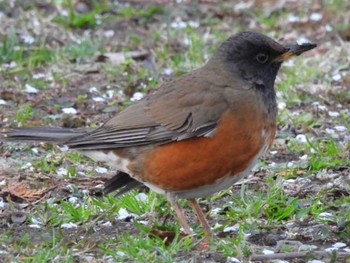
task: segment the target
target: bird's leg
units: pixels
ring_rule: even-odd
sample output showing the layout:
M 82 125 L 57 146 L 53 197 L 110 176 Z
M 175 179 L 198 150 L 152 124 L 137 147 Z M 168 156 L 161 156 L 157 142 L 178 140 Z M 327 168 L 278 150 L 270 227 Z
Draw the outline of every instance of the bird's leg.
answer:
M 197 199 L 192 198 L 187 200 L 192 204 L 190 205 L 192 205 L 200 223 L 205 233 L 205 239 L 208 243 L 209 242 L 212 236 L 212 234 L 211 229 L 205 216 L 201 208 L 196 200 Z
M 169 200 L 174 209 L 178 219 L 183 229 L 185 234 L 188 235 L 192 234 L 192 232 L 187 222 L 184 214 L 182 209 L 179 205 L 177 201 L 173 200 Z

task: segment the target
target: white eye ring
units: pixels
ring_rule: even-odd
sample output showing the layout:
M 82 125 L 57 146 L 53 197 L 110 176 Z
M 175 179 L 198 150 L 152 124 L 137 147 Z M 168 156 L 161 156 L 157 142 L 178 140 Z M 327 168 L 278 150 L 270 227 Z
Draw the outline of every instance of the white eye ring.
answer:
M 256 55 L 256 59 L 259 63 L 264 64 L 268 61 L 269 57 L 266 53 L 259 53 Z

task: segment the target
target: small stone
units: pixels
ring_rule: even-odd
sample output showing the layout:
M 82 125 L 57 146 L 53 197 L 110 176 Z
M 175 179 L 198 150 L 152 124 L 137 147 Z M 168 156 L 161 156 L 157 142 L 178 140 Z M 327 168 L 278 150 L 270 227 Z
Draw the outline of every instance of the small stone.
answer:
M 92 99 L 96 102 L 104 102 L 105 100 L 105 98 L 101 97 L 93 97 Z
M 65 145 L 63 146 L 58 146 L 59 150 L 62 152 L 67 152 L 69 149 L 69 147 Z
M 2 199 L 0 199 L 0 210 L 4 210 L 6 206 Z
M 28 84 L 25 84 L 25 92 L 34 94 L 38 93 L 38 89 L 37 89 L 34 87 Z
M 223 232 L 237 232 L 238 231 L 238 227 L 235 225 L 233 226 L 225 227 L 223 230 Z
M 342 77 L 339 73 L 337 74 L 336 74 L 332 76 L 332 80 L 335 81 L 339 82 L 342 78 Z
M 299 157 L 300 160 L 304 161 L 308 159 L 308 155 L 306 154 L 302 155 L 304 156 Z
M 217 229 L 223 226 L 221 225 L 223 224 L 215 223 L 214 227 L 211 229 Z
M 295 138 L 298 143 L 307 143 L 307 139 L 305 135 L 303 134 L 298 134 Z
M 234 5 L 234 9 L 237 13 L 238 12 L 245 9 L 249 9 L 251 6 L 252 5 L 250 1 L 241 1 L 237 3 Z
M 56 175 L 59 177 L 63 177 L 67 175 L 68 171 L 66 168 L 60 167 L 60 168 L 56 170 Z
M 72 204 L 76 204 L 78 202 L 78 198 L 74 196 L 70 197 L 69 197 L 68 201 Z
M 77 225 L 75 223 L 69 222 L 71 223 L 65 223 L 61 225 L 61 228 L 69 229 L 73 228 L 77 228 Z
M 21 36 L 21 37 L 24 43 L 29 44 L 29 45 L 34 43 L 35 41 L 34 37 L 28 34 L 24 35 Z
M 188 24 L 190 27 L 197 28 L 201 25 L 200 24 L 198 21 L 189 21 Z
M 42 224 L 42 220 L 41 222 L 40 220 L 35 218 L 36 217 L 32 217 L 31 220 L 32 223 L 37 225 L 41 225 Z
M 71 107 L 69 108 L 63 108 L 62 111 L 63 113 L 68 114 L 74 115 L 77 114 L 77 110 Z
M 19 212 L 13 212 L 11 215 L 11 219 L 12 223 L 19 225 L 25 222 L 27 218 L 27 215 L 23 212 L 17 211 Z
M 328 32 L 332 32 L 333 31 L 333 27 L 331 25 L 327 24 L 325 27 L 326 31 Z
M 323 212 L 319 214 L 318 217 L 319 219 L 323 220 L 334 221 L 335 218 L 334 215 L 330 214 L 332 213 L 325 212 Z
M 163 70 L 163 74 L 168 75 L 168 76 L 172 74 L 173 72 L 174 71 L 170 68 L 166 68 Z
M 325 251 L 330 252 L 337 250 L 338 250 L 338 248 L 332 247 L 328 248 L 326 248 Z
M 184 45 L 188 46 L 192 44 L 192 43 L 191 39 L 190 39 L 186 37 L 184 37 L 183 40 Z
M 340 113 L 336 111 L 329 111 L 328 114 L 330 117 L 339 117 L 340 115 Z
M 39 150 L 38 152 L 38 148 L 34 147 L 30 149 L 32 150 L 31 151 L 36 154 L 38 154 Z
M 275 167 L 276 165 L 276 163 L 275 162 L 271 162 L 271 163 L 267 165 L 270 167 Z
M 139 92 L 135 92 L 131 98 L 130 100 L 133 101 L 137 101 L 142 99 L 145 95 L 144 93 Z
M 135 198 L 135 199 L 139 201 L 146 202 L 148 200 L 148 196 L 144 193 L 140 193 L 136 195 Z
M 42 79 L 46 77 L 47 76 L 43 73 L 37 73 L 32 75 L 33 79 Z
M 323 17 L 321 13 L 315 13 L 317 12 L 313 13 L 310 15 L 310 20 L 315 21 L 320 21 L 322 18 Z
M 300 17 L 293 14 L 290 14 L 288 17 L 288 22 L 290 22 L 291 23 L 300 21 Z
M 97 88 L 95 87 L 90 87 L 89 90 L 90 93 L 94 93 L 98 92 Z
M 331 135 L 335 133 L 335 130 L 330 128 L 327 128 L 325 129 L 326 133 Z
M 180 231 L 181 232 L 182 232 L 183 234 L 184 230 L 181 226 Z M 190 231 L 193 232 L 193 230 L 190 226 Z
M 106 30 L 105 32 L 104 30 L 104 35 L 105 37 L 109 37 L 109 38 L 114 36 L 114 34 L 115 34 L 113 30 Z
M 108 169 L 104 167 L 96 167 L 95 171 L 100 174 L 107 173 Z
M 121 251 L 117 251 L 116 254 L 121 257 L 123 257 L 127 255 L 125 253 Z
M 33 228 L 39 229 L 42 227 L 39 225 L 35 224 L 32 224 L 28 225 L 28 227 Z
M 227 257 L 227 261 L 225 262 L 230 263 L 241 263 L 241 261 L 234 257 Z
M 295 183 L 295 179 L 287 179 L 283 181 L 283 185 L 294 184 Z
M 299 251 L 307 251 L 316 250 L 318 247 L 314 245 L 310 245 L 304 244 L 299 247 Z
M 299 37 L 301 38 L 297 39 L 297 44 L 300 45 L 307 43 L 311 43 L 310 40 L 304 37 Z
M 266 249 L 265 249 L 261 252 L 265 255 L 270 255 L 276 253 L 274 251 Z
M 210 212 L 210 214 L 211 216 L 216 215 L 221 211 L 221 208 L 217 207 L 215 208 L 213 208 Z
M 281 110 L 285 109 L 287 105 L 285 102 L 278 102 L 278 109 Z
M 338 242 L 334 244 L 333 247 L 336 248 L 342 248 L 348 246 L 344 243 L 342 242 Z
M 326 106 L 322 105 L 318 105 L 318 109 L 321 111 L 327 111 L 328 109 Z
M 120 208 L 118 214 L 118 218 L 119 220 L 123 220 L 127 218 L 132 216 L 132 214 L 128 212 L 125 208 Z
M 107 221 L 103 223 L 102 222 L 101 226 L 108 227 L 112 227 L 112 223 L 109 221 Z
M 179 20 L 177 21 L 175 21 L 170 24 L 170 27 L 176 29 L 182 29 L 186 27 L 187 27 L 187 23 L 183 21 Z
M 334 127 L 334 129 L 340 132 L 345 132 L 347 129 L 347 127 L 339 125 L 338 125 Z

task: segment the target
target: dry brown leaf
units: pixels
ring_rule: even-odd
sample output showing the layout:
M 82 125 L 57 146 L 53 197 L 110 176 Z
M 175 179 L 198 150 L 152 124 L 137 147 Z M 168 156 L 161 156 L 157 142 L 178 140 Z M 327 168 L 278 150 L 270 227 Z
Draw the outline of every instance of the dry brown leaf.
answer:
M 41 189 L 33 189 L 28 187 L 25 183 L 26 182 L 9 181 L 7 186 L 9 193 L 24 200 L 28 202 L 32 202 L 42 198 L 45 192 L 45 190 Z
M 162 230 L 155 228 L 153 228 L 150 233 L 153 235 L 160 237 L 162 239 L 166 239 L 165 245 L 170 245 L 172 241 L 173 241 L 176 236 L 176 233 L 174 231 L 170 231 Z M 180 239 L 184 238 L 186 235 L 182 233 L 180 233 Z

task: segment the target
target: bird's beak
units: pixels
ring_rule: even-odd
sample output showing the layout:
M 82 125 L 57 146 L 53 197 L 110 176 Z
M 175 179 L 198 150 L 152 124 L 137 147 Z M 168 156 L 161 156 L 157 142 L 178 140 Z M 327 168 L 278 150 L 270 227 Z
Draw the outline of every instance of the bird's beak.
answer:
M 305 43 L 301 44 L 297 44 L 287 45 L 285 46 L 286 52 L 283 53 L 274 59 L 274 62 L 282 62 L 294 56 L 298 56 L 305 52 L 310 50 L 316 47 L 318 45 L 311 43 Z

